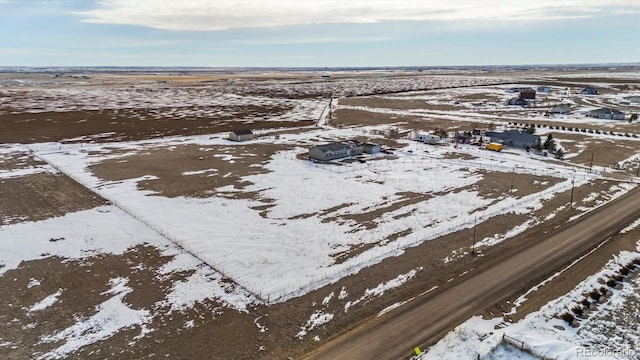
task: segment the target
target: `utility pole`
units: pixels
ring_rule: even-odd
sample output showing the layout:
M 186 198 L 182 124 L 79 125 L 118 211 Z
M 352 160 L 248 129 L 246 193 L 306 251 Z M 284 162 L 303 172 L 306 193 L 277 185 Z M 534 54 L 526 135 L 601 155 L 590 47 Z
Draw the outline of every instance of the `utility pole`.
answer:
M 637 178 L 640 174 L 640 164 L 639 162 L 638 167 L 636 174 L 636 176 Z
M 471 254 L 474 255 L 475 255 L 475 250 L 476 234 L 477 218 L 477 214 L 475 217 L 473 230 L 473 234 L 471 248 Z
M 510 195 L 513 191 L 514 180 L 515 172 L 515 165 L 512 172 L 511 180 L 510 193 Z
M 571 192 L 570 205 L 570 209 L 572 209 L 573 200 L 574 192 L 574 175 L 572 175 L 572 187 Z
M 591 172 L 593 164 L 594 154 L 594 152 L 592 152 L 591 160 L 590 163 L 589 172 Z

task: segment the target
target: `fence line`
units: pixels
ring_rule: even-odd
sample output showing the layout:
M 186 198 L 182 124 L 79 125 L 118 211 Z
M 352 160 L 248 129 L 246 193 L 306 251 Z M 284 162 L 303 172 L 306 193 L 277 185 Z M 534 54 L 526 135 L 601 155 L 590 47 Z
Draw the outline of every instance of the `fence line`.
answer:
M 116 200 L 103 195 L 96 189 L 91 187 L 70 173 L 63 171 L 60 166 L 45 158 L 36 154 L 33 149 L 29 148 L 31 155 L 40 160 L 47 163 L 59 172 L 65 175 L 90 191 L 105 199 L 122 211 L 147 227 L 162 237 L 174 244 L 180 249 L 190 254 L 216 272 L 220 274 L 224 277 L 232 281 L 240 288 L 263 302 L 266 302 L 261 293 L 250 290 L 249 286 L 226 274 L 222 268 L 215 267 L 214 262 L 209 261 L 206 256 L 202 256 L 198 251 L 194 251 L 186 244 L 170 234 L 161 228 L 139 216 L 133 210 Z
M 501 343 L 514 347 L 522 351 L 530 354 L 542 360 L 553 360 L 553 358 L 546 357 L 538 352 L 534 347 L 530 345 L 525 342 L 510 336 L 506 335 L 504 332 L 501 341 Z

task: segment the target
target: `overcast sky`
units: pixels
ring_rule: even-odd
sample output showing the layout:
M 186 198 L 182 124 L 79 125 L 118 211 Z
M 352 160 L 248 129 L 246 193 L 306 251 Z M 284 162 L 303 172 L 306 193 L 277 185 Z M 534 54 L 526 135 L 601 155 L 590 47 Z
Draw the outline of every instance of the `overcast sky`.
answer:
M 281 66 L 285 67 L 386 66 L 421 66 L 640 62 L 640 0 L 539 0 L 522 1 L 484 0 L 363 0 L 114 0 L 0 0 L 0 66 Z

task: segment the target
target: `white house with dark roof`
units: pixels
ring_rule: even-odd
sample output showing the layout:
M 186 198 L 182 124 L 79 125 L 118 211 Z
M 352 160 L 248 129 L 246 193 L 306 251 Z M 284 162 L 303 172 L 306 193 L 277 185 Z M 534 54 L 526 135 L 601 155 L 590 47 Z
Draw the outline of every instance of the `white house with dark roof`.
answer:
M 614 109 L 608 108 L 601 108 L 599 109 L 593 110 L 588 113 L 587 112 L 587 116 L 600 119 L 623 120 L 624 120 L 626 115 L 622 112 Z
M 321 145 L 317 145 L 309 149 L 309 159 L 317 161 L 326 161 L 363 154 L 364 150 L 363 144 L 354 140 L 349 141 L 335 142 Z
M 551 109 L 551 112 L 555 114 L 569 114 L 571 111 L 571 106 L 568 104 L 561 104 L 557 106 L 556 106 Z
M 501 132 L 495 132 L 489 131 L 484 134 L 490 138 L 491 142 L 505 145 L 510 146 L 524 148 L 533 148 L 540 144 L 540 137 L 537 135 L 531 134 L 517 130 L 509 130 Z

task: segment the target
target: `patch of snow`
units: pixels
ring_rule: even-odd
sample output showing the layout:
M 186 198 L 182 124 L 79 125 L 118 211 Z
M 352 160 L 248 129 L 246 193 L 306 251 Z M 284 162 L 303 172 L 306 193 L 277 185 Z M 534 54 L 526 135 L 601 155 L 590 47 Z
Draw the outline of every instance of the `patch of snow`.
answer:
M 628 226 L 621 230 L 620 233 L 623 234 L 631 231 L 635 229 L 639 226 L 640 226 L 640 218 L 639 218 Z
M 58 298 L 62 293 L 62 289 L 59 289 L 57 292 L 46 297 L 44 299 L 30 307 L 28 310 L 29 312 L 40 311 L 45 309 L 51 306 L 56 302 L 57 302 Z
M 360 302 L 367 301 L 371 298 L 376 297 L 380 297 L 387 291 L 391 289 L 396 288 L 401 286 L 413 278 L 420 271 L 424 269 L 420 267 L 407 272 L 409 273 L 399 275 L 395 278 L 388 281 L 380 284 L 376 287 L 372 289 L 366 289 L 363 295 L 359 299 L 352 301 L 347 302 L 344 307 L 344 312 L 347 313 L 349 308 L 360 303 Z
M 112 297 L 97 306 L 93 315 L 87 318 L 76 318 L 76 323 L 64 330 L 52 335 L 43 337 L 41 341 L 47 343 L 63 341 L 63 344 L 39 357 L 41 359 L 55 359 L 64 357 L 83 347 L 111 337 L 122 329 L 139 326 L 144 329 L 144 325 L 152 318 L 148 310 L 132 310 L 122 299 L 133 290 L 126 285 L 128 280 L 124 278 L 117 278 L 110 281 L 112 288 L 104 292 L 103 295 L 113 295 Z
M 322 325 L 327 323 L 333 319 L 334 315 L 330 313 L 328 314 L 321 311 L 315 311 L 311 316 L 307 322 L 295 336 L 301 339 L 310 331 Z
M 330 295 L 329 295 L 323 299 L 322 304 L 323 306 L 327 306 L 331 300 L 334 296 L 334 292 L 331 292 Z
M 348 297 L 348 293 L 345 288 L 346 287 L 342 287 L 338 297 L 341 300 L 346 299 L 344 298 Z

